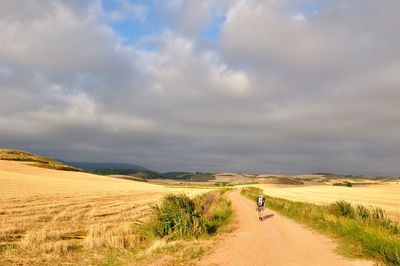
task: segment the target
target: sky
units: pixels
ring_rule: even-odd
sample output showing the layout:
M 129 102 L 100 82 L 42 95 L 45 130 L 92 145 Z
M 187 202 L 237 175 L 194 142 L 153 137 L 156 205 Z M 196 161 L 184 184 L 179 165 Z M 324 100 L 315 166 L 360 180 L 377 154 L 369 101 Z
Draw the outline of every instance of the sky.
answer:
M 350 174 L 400 175 L 400 15 L 400 0 L 335 0 L 136 0 L 19 0 L 1 0 L 0 8 L 0 147 L 24 150 L 69 161 L 134 163 L 159 171 L 232 171 L 254 173 L 298 173 L 331 172 Z

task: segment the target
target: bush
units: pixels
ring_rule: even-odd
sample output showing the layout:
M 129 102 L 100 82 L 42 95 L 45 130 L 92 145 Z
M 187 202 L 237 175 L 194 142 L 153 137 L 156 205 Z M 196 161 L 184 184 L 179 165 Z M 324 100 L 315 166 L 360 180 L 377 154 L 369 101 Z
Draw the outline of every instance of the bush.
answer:
M 334 183 L 333 186 L 341 186 L 352 187 L 352 183 L 350 182 L 343 182 L 341 183 Z
M 187 195 L 183 194 L 176 195 L 170 194 L 165 196 L 161 205 L 156 205 L 152 206 L 152 211 L 156 218 L 156 232 L 159 237 L 169 236 L 172 238 L 185 238 L 198 237 L 206 232 L 206 223 L 202 213 L 201 213 L 199 204 L 194 199 L 190 199 Z
M 170 239 L 188 239 L 197 238 L 215 233 L 221 227 L 228 222 L 233 212 L 230 201 L 225 196 L 223 191 L 213 191 L 192 199 L 184 194 L 180 194 L 176 195 L 172 194 L 166 195 L 162 200 L 161 204 L 152 206 L 152 217 L 149 222 L 142 225 L 141 235 L 142 239 L 150 238 L 153 235 L 160 238 L 167 237 Z
M 340 216 L 352 218 L 354 217 L 355 211 L 351 205 L 352 204 L 344 201 L 338 201 L 328 206 L 328 211 L 332 214 L 338 216 Z

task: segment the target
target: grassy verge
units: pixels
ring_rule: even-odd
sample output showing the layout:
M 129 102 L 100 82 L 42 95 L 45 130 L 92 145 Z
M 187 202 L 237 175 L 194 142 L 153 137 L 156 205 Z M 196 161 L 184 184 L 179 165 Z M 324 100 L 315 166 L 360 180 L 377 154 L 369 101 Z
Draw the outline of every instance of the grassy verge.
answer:
M 340 241 L 339 250 L 344 255 L 355 257 L 369 258 L 388 265 L 400 265 L 400 228 L 398 224 L 390 220 L 382 209 L 375 207 L 365 207 L 360 205 L 354 206 L 350 203 L 342 201 L 333 203 L 327 206 L 323 206 L 307 203 L 297 202 L 276 198 L 268 197 L 266 203 L 267 207 L 279 212 L 286 216 L 336 238 Z M 258 195 L 263 194 L 262 189 L 251 187 L 242 188 L 241 194 L 253 200 L 257 199 Z
M 184 194 L 170 194 L 165 196 L 161 204 L 152 206 L 152 217 L 144 224 L 140 228 L 141 239 L 152 238 L 164 238 L 173 240 L 190 239 L 196 239 L 214 234 L 222 227 L 227 224 L 233 212 L 230 202 L 226 197 L 224 191 L 213 191 L 194 198 L 193 199 Z
M 226 197 L 227 190 L 219 190 L 213 191 L 191 198 L 184 194 L 169 194 L 165 196 L 160 204 L 151 206 L 151 210 L 150 217 L 142 223 L 135 225 L 134 233 L 136 240 L 134 246 L 123 251 L 111 250 L 104 265 L 121 265 L 127 262 L 134 262 L 139 264 L 156 263 L 160 260 L 160 263 L 171 265 L 185 265 L 190 261 L 201 257 L 209 251 L 219 233 L 231 230 L 231 220 L 233 213 L 230 201 Z

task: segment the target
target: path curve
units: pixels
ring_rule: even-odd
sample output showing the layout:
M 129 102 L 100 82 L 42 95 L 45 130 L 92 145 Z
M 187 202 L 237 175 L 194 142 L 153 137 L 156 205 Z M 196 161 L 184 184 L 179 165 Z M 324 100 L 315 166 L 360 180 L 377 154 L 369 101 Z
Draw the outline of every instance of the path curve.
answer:
M 239 191 L 234 191 L 228 195 L 236 212 L 236 217 L 237 229 L 220 242 L 214 253 L 204 258 L 198 262 L 198 265 L 220 265 L 245 266 L 249 265 L 254 266 L 262 265 L 275 266 L 290 266 L 294 265 L 299 266 L 319 265 L 324 266 L 354 266 L 375 265 L 371 262 L 358 260 L 348 260 L 336 254 L 335 251 L 336 246 L 332 240 L 313 231 L 297 223 L 270 210 L 266 209 L 264 214 L 267 218 L 263 221 L 258 221 L 258 214 L 255 210 L 255 203 L 240 195 Z

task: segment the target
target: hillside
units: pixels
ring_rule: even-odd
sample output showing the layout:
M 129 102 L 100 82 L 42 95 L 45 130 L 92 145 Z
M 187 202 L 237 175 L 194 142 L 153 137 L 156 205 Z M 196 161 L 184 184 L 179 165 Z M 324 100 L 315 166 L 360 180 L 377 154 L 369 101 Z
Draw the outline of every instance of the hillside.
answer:
M 106 162 L 102 163 L 92 162 L 63 162 L 74 167 L 85 170 L 85 171 L 98 173 L 116 171 L 114 172 L 123 171 L 131 171 L 135 172 L 140 171 L 149 171 L 147 168 L 140 166 L 132 164 L 124 163 L 118 163 Z
M 36 155 L 30 153 L 25 151 L 5 149 L 0 149 L 0 160 L 15 161 L 26 162 L 33 166 L 50 169 L 60 170 L 67 171 L 82 171 L 81 169 L 70 166 L 63 163 L 50 158 Z

